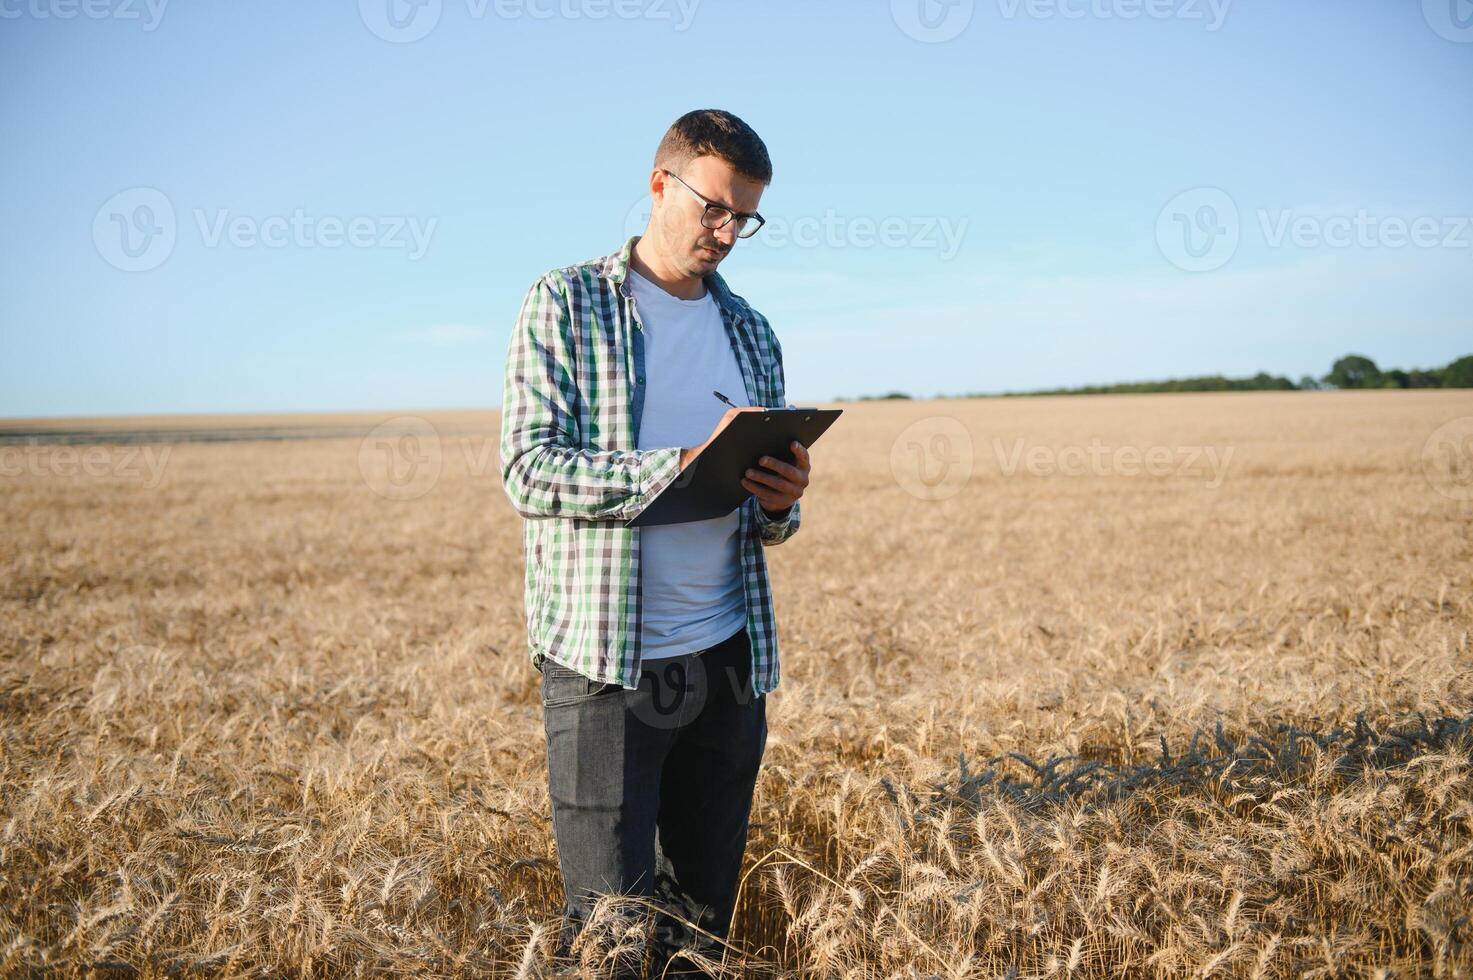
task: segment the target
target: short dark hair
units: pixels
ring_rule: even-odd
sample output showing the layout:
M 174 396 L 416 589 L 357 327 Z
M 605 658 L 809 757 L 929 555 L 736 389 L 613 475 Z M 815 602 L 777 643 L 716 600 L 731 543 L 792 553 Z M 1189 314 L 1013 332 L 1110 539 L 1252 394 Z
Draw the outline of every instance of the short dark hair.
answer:
M 729 163 L 743 177 L 767 185 L 771 183 L 772 169 L 766 146 L 754 130 L 738 117 L 724 110 L 704 109 L 688 112 L 675 121 L 662 138 L 655 156 L 655 167 L 678 172 L 685 163 L 698 156 L 713 155 Z

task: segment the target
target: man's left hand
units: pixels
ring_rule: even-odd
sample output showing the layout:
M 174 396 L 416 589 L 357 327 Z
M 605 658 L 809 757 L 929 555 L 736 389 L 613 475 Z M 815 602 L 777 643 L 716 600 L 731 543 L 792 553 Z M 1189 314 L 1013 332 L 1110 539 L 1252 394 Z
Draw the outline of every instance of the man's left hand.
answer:
M 809 483 L 811 460 L 808 450 L 799 442 L 795 440 L 790 445 L 796 461 L 791 464 L 766 456 L 758 460 L 758 468 L 749 468 L 742 482 L 744 488 L 754 493 L 763 509 L 770 514 L 784 512 L 801 497 Z

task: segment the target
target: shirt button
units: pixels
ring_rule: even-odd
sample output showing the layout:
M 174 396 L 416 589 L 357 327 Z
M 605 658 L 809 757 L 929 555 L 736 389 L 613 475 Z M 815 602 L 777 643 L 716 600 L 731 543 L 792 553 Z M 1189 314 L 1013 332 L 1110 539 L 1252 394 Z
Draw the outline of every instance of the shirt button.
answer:
M 644 376 L 640 375 L 636 379 L 637 384 L 644 384 L 645 380 Z

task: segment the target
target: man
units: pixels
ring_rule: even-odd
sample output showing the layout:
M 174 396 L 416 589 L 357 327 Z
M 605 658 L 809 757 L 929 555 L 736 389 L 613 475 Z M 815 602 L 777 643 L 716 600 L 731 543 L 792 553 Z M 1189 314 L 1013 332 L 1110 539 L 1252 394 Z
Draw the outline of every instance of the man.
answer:
M 672 953 L 686 944 L 719 960 L 732 917 L 752 798 L 766 742 L 765 696 L 779 681 L 778 645 L 764 551 L 795 534 L 812 464 L 805 446 L 791 443 L 792 460 L 757 460 L 742 485 L 753 495 L 726 518 L 644 528 L 623 526 L 696 460 L 710 437 L 739 411 L 786 405 L 781 348 L 766 319 L 730 290 L 716 269 L 740 237 L 750 237 L 763 222 L 756 210 L 772 171 L 765 144 L 743 121 L 723 110 L 698 110 L 678 118 L 659 143 L 649 181 L 652 209 L 647 228 L 612 255 L 546 273 L 532 286 L 521 309 L 508 354 L 501 439 L 503 486 L 525 523 L 527 623 L 532 662 L 540 671 L 553 825 L 566 897 L 558 953 L 567 953 L 600 894 L 644 897 L 658 910 L 649 970 L 680 976 Z

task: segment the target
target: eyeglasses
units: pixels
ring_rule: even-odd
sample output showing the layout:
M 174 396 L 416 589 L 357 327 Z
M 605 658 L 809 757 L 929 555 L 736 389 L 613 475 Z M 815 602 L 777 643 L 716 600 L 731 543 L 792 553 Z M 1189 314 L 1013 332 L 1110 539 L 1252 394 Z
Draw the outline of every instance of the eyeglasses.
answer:
M 667 175 L 674 178 L 694 197 L 705 206 L 700 220 L 704 228 L 718 230 L 735 219 L 736 236 L 740 238 L 749 238 L 756 234 L 765 221 L 757 212 L 745 213 L 734 212 L 728 208 L 711 202 L 692 188 L 679 176 L 668 170 L 661 170 Z

